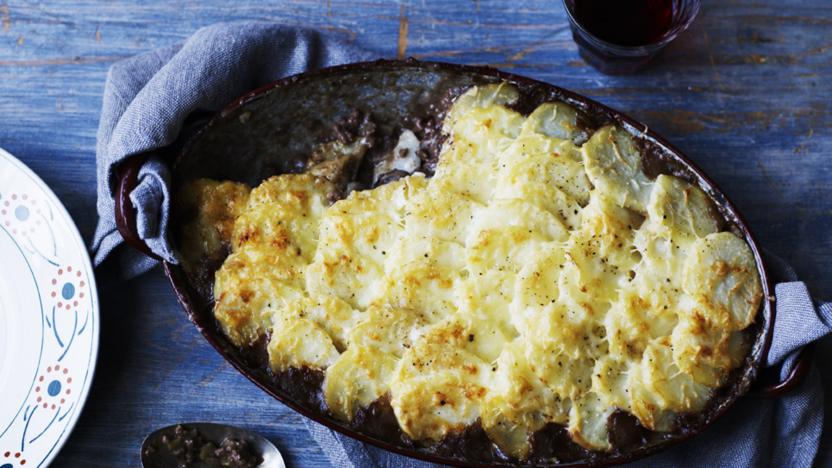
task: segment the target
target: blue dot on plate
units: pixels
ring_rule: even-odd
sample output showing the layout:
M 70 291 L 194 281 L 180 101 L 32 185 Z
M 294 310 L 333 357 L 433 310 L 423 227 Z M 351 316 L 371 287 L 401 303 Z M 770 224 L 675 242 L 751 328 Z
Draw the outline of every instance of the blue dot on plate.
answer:
M 63 287 L 61 292 L 62 296 L 65 300 L 69 300 L 70 299 L 74 296 L 75 292 L 75 288 L 73 284 L 71 283 L 65 283 Z
M 52 380 L 49 384 L 47 388 L 47 391 L 49 395 L 53 397 L 59 394 L 61 390 L 61 385 L 60 381 L 56 380 Z
M 29 209 L 25 206 L 21 205 L 15 209 L 15 215 L 17 219 L 21 221 L 25 221 L 29 218 L 30 214 L 30 213 Z
M 12 465 L 8 463 L 5 464 L 1 465 L 0 464 L 0 468 L 13 468 L 13 465 Z

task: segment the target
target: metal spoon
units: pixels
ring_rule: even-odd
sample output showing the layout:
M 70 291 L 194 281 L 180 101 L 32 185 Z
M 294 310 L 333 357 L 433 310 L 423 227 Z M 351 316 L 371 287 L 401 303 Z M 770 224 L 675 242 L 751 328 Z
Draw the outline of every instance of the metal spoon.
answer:
M 141 460 L 143 468 L 175 468 L 179 466 L 177 459 L 162 440 L 163 435 L 173 435 L 176 427 L 181 426 L 190 431 L 195 429 L 200 437 L 207 442 L 212 442 L 218 446 L 226 439 L 231 439 L 248 444 L 252 452 L 260 455 L 263 460 L 257 468 L 285 468 L 285 463 L 280 453 L 273 443 L 259 434 L 233 426 L 211 423 L 183 423 L 161 428 L 149 434 L 144 440 L 141 450 Z M 195 468 L 206 468 L 215 467 L 220 465 L 207 463 L 199 460 L 197 455 L 197 461 L 188 466 Z

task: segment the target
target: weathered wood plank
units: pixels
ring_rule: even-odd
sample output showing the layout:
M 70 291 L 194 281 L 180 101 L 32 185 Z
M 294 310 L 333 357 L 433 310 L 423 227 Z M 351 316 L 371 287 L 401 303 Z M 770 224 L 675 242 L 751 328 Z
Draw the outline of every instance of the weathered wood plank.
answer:
M 101 92 L 107 68 L 121 58 L 184 40 L 198 27 L 225 20 L 261 20 L 320 28 L 391 58 L 401 54 L 422 59 L 493 65 L 573 89 L 627 112 L 666 136 L 715 179 L 744 213 L 762 245 L 788 258 L 817 295 L 832 299 L 832 119 L 832 34 L 832 4 L 826 0 L 797 1 L 753 0 L 705 1 L 700 19 L 644 73 L 627 77 L 602 76 L 579 59 L 558 0 L 427 1 L 244 1 L 190 0 L 145 2 L 77 0 L 56 1 L 0 0 L 0 144 L 32 166 L 60 195 L 87 238 L 95 227 L 94 151 Z M 104 317 L 102 353 L 92 399 L 57 466 L 110 466 L 137 465 L 140 438 L 153 427 L 185 419 L 213 419 L 252 426 L 279 442 L 294 466 L 318 465 L 326 461 L 307 436 L 298 417 L 284 410 L 228 367 L 201 339 L 176 305 L 159 273 L 132 282 L 103 287 Z M 830 443 L 824 443 L 824 460 L 830 460 Z M 98 274 L 105 283 L 113 271 Z

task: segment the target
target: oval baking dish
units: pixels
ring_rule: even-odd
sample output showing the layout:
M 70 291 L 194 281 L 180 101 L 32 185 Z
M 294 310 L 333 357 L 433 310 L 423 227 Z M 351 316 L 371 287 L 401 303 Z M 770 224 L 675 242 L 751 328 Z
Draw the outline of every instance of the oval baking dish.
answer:
M 320 379 L 310 372 L 297 371 L 272 374 L 257 352 L 236 348 L 221 331 L 213 313 L 213 273 L 219 265 L 204 265 L 199 275 L 187 274 L 180 265 L 163 263 L 174 290 L 189 317 L 212 346 L 237 369 L 265 391 L 303 415 L 354 438 L 397 453 L 434 462 L 461 466 L 498 465 L 512 466 L 574 464 L 605 464 L 632 461 L 700 433 L 752 387 L 767 353 L 774 322 L 774 300 L 769 279 L 758 246 L 742 218 L 721 190 L 679 151 L 647 127 L 621 113 L 582 96 L 548 84 L 488 68 L 410 61 L 360 63 L 319 70 L 283 79 L 241 97 L 213 117 L 195 133 L 183 137 L 169 157 L 174 170 L 174 191 L 186 181 L 198 178 L 233 180 L 253 186 L 276 174 L 300 172 L 315 145 L 331 139 L 333 126 L 348 119 L 357 111 L 372 115 L 381 139 L 389 144 L 404 127 L 422 127 L 429 151 L 437 154 L 443 140 L 438 130 L 452 100 L 471 87 L 504 81 L 514 84 L 521 93 L 515 110 L 527 114 L 541 103 L 556 101 L 573 106 L 590 128 L 615 123 L 632 135 L 640 146 L 643 164 L 648 175 L 671 174 L 701 188 L 712 200 L 729 229 L 746 241 L 754 256 L 764 298 L 754 323 L 749 327 L 750 351 L 741 365 L 715 393 L 702 413 L 686 416 L 674 432 L 633 435 L 632 423 L 625 418 L 618 422 L 623 439 L 630 440 L 609 452 L 588 452 L 563 458 L 542 455 L 522 461 L 498 455 L 480 431 L 472 430 L 437 445 L 424 447 L 393 432 L 383 414 L 386 409 L 369 407 L 361 422 L 346 423 L 332 417 L 321 404 Z M 149 255 L 153 255 L 136 234 L 135 214 L 127 196 L 135 185 L 138 171 L 145 158 L 139 154 L 120 167 L 116 206 L 118 226 L 127 242 Z M 559 454 L 557 446 L 570 444 L 561 429 L 534 434 Z M 799 380 L 806 367 L 806 359 L 786 381 L 770 385 L 768 394 L 777 394 Z

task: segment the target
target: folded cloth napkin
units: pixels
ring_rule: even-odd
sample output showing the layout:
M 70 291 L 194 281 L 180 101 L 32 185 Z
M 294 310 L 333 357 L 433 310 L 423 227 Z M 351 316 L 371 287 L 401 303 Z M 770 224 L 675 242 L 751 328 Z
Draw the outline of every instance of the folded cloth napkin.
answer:
M 99 220 L 92 244 L 96 266 L 114 252 L 128 278 L 140 274 L 154 266 L 157 262 L 128 248 L 120 247 L 123 241 L 116 228 L 114 213 L 114 170 L 118 163 L 132 155 L 152 152 L 175 142 L 188 116 L 200 111 L 216 112 L 242 94 L 278 79 L 312 69 L 369 59 L 371 54 L 354 46 L 315 31 L 260 22 L 235 22 L 215 25 L 201 29 L 183 43 L 159 49 L 118 62 L 110 68 L 105 85 L 101 117 L 97 137 L 98 214 Z M 138 210 L 137 225 L 140 236 L 158 257 L 175 262 L 176 257 L 167 240 L 167 223 L 169 208 L 168 183 L 170 172 L 160 159 L 151 157 L 139 173 L 139 184 L 129 197 Z
M 215 111 L 243 93 L 281 77 L 324 66 L 368 59 L 367 53 L 345 43 L 309 30 L 251 22 L 221 24 L 198 30 L 187 42 L 118 62 L 110 69 L 105 88 L 97 149 L 99 222 L 93 243 L 96 265 L 111 256 L 119 258 L 127 277 L 147 271 L 156 262 L 121 245 L 122 240 L 114 225 L 113 170 L 116 164 L 128 156 L 155 151 L 175 141 L 187 117 L 196 111 Z M 818 372 L 814 367 L 799 388 L 781 399 L 745 398 L 705 433 L 679 446 L 634 464 L 638 466 L 810 466 L 817 452 L 823 419 L 823 394 Z M 777 318 L 769 365 L 782 365 L 781 375 L 786 376 L 798 349 L 830 332 L 832 304 L 815 306 L 804 284 L 798 281 L 792 269 L 772 255 L 766 260 L 778 282 L 776 286 Z M 137 226 L 141 236 L 157 256 L 173 262 L 177 258 L 167 239 L 167 227 L 169 170 L 161 159 L 152 156 L 140 171 L 139 184 L 130 197 L 138 211 Z M 307 427 L 335 467 L 426 467 L 430 464 L 395 455 L 350 439 L 308 420 Z

